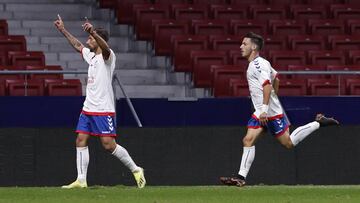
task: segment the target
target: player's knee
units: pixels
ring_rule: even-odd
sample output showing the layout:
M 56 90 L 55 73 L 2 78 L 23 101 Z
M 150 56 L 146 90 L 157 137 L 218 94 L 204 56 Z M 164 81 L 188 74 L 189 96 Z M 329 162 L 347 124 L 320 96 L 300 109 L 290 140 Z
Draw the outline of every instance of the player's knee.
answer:
M 113 152 L 115 150 L 116 146 L 117 145 L 113 143 L 115 142 L 102 142 L 102 147 L 103 145 L 104 149 L 110 152 Z
M 246 136 L 243 138 L 243 146 L 248 147 L 252 146 L 254 143 L 254 139 L 252 137 Z
M 76 146 L 79 147 L 83 147 L 87 146 L 87 140 L 85 138 L 78 136 L 76 140 Z
M 286 149 L 290 149 L 294 148 L 294 146 L 292 142 L 291 141 L 290 139 L 289 141 L 288 141 L 284 144 L 282 145 L 284 145 Z

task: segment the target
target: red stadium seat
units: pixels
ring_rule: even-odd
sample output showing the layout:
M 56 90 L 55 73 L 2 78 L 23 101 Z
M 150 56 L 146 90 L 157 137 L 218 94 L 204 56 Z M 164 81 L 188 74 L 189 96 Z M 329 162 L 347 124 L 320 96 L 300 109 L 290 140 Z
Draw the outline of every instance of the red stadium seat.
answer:
M 14 66 L 9 65 L 5 66 L 1 66 L 2 69 L 7 70 L 16 70 L 14 71 L 19 70 L 26 70 L 26 66 Z
M 283 36 L 264 36 L 264 44 L 265 44 L 264 48 L 263 48 L 266 53 L 266 51 L 275 50 L 281 50 L 288 49 L 288 45 L 286 39 L 285 41 Z
M 266 0 L 231 0 L 229 1 L 231 5 L 243 5 L 258 4 L 265 4 L 266 2 Z
M 117 22 L 120 24 L 133 24 L 135 23 L 134 18 L 133 5 L 136 4 L 150 4 L 151 2 L 151 0 L 117 0 L 117 8 L 116 12 L 117 18 Z
M 357 65 L 355 64 L 360 64 L 360 51 L 358 50 L 350 50 L 348 53 L 348 64 L 352 64 Z
M 232 96 L 239 97 L 246 97 L 250 96 L 248 84 L 246 80 L 247 79 L 237 79 L 231 78 L 229 81 Z
M 332 36 L 328 36 L 328 37 L 330 44 L 331 49 L 336 50 L 341 50 L 345 51 L 350 50 L 359 50 L 360 48 L 360 37 L 351 36 L 345 35 L 330 35 Z
M 327 96 L 344 95 L 346 94 L 345 84 L 340 84 L 340 87 L 337 80 L 327 79 L 308 79 L 307 82 L 308 87 L 309 87 L 308 91 L 309 95 Z
M 24 75 L 16 74 L 0 74 L 0 84 L 5 84 L 5 80 L 9 79 L 14 80 L 24 79 L 25 77 Z M 0 66 L 0 70 L 21 70 L 20 68 L 22 67 L 6 66 Z M 23 67 L 23 71 L 25 68 L 26 67 Z
M 6 95 L 5 92 L 5 85 L 2 83 L 0 83 L 0 96 L 5 96 Z
M 192 0 L 193 2 L 193 4 L 207 5 L 214 4 L 221 4 L 219 5 L 223 4 L 227 4 L 227 0 Z
M 345 22 L 347 22 L 348 32 L 348 34 L 355 35 L 359 35 L 360 33 L 360 19 L 349 19 Z
M 334 19 L 338 19 L 342 20 L 349 19 L 358 19 L 360 15 L 360 6 L 351 5 L 341 4 L 332 4 L 334 5 L 330 5 L 330 10 Z
M 193 72 L 192 70 L 192 75 L 195 88 L 196 87 L 211 87 L 211 65 L 223 65 L 228 64 L 228 62 L 227 55 L 225 51 L 214 51 L 205 50 L 201 51 L 191 51 L 192 66 Z
M 326 48 L 325 43 L 324 37 L 315 35 L 291 35 L 287 38 L 289 39 L 290 48 L 293 50 L 303 51 L 312 50 L 322 50 Z
M 165 55 L 171 55 L 172 53 L 171 35 L 179 35 L 188 34 L 189 32 L 188 23 L 168 19 L 166 20 L 154 20 L 152 21 L 154 33 L 154 40 L 155 54 L 164 56 Z
M 302 96 L 306 95 L 306 85 L 305 80 L 299 79 L 281 79 L 279 84 L 279 88 L 278 93 L 277 95 L 282 96 Z
M 46 95 L 51 96 L 81 96 L 82 94 L 82 85 L 79 79 L 66 79 L 62 80 L 56 79 L 45 79 L 44 81 L 46 93 Z
M 308 24 L 311 34 L 328 35 L 333 35 L 337 34 L 340 35 L 345 33 L 345 29 L 344 22 L 340 20 L 319 19 L 318 19 L 310 19 L 308 22 Z
M 6 66 L 8 63 L 8 57 L 7 52 L 0 51 L 0 66 Z
M 24 36 L 17 36 L 14 35 L 10 36 L 0 36 L 0 51 L 6 52 L 11 51 L 25 51 L 26 49 L 26 41 Z
M 0 18 L 0 36 L 3 35 L 8 35 L 8 25 L 6 20 L 1 20 Z
M 169 9 L 166 7 L 162 5 L 147 5 L 149 6 L 138 8 L 134 8 L 135 20 L 135 27 L 136 35 L 138 40 L 152 40 L 153 38 L 152 25 L 152 20 L 162 19 L 166 19 L 169 18 Z
M 269 56 L 273 64 L 276 64 L 280 66 L 297 65 L 301 65 L 306 64 L 306 55 L 304 51 L 275 51 L 271 50 L 270 52 L 269 50 Z
M 344 3 L 344 0 L 303 0 L 303 2 L 307 4 L 318 5 L 323 5 L 336 4 L 340 4 Z
M 292 20 L 269 20 L 269 24 L 271 32 L 274 35 L 284 35 L 282 36 L 291 35 L 302 34 L 306 34 L 306 29 L 304 23 L 298 21 Z
M 268 5 L 262 4 L 264 5 L 250 5 L 249 10 L 250 8 L 250 13 L 252 18 L 258 20 L 262 20 L 262 21 L 271 19 L 272 20 L 277 20 L 286 19 L 286 11 L 285 6 L 279 5 Z
M 310 50 L 309 52 L 308 50 L 309 59 L 310 63 L 314 65 L 344 65 L 346 61 L 345 55 L 340 51 L 314 51 Z
M 172 5 L 172 10 L 174 14 L 174 18 L 177 20 L 187 20 L 187 21 L 204 19 L 208 19 L 209 15 L 208 14 L 208 10 L 207 5 L 191 5 L 183 4 L 180 4 L 176 5 Z
M 360 66 L 358 65 L 328 65 L 327 68 L 328 71 L 360 71 Z M 348 75 L 340 75 L 340 79 L 343 80 L 349 79 L 353 79 L 355 78 L 360 79 L 360 75 L 350 74 L 346 74 Z M 330 78 L 334 79 L 338 79 L 339 75 L 333 74 L 335 75 L 330 75 Z
M 117 0 L 100 0 L 99 2 L 99 6 L 102 8 L 107 8 L 112 9 L 117 8 Z
M 290 5 L 290 9 L 291 17 L 296 20 L 300 20 L 317 19 L 323 19 L 327 18 L 327 10 L 325 6 L 321 5 Z
M 12 52 L 8 52 L 9 60 L 10 65 L 19 66 L 36 65 L 40 65 L 44 66 L 45 64 L 45 57 L 43 53 L 43 52 L 34 51 L 22 52 L 14 52 L 10 51 Z
M 229 27 L 227 21 L 219 20 L 193 20 L 191 21 L 195 36 L 196 35 L 221 35 L 230 34 Z
M 246 71 L 242 66 L 226 65 L 212 65 L 211 67 L 212 79 L 213 95 L 216 97 L 227 97 L 231 96 L 231 91 L 229 82 L 231 78 L 234 78 L 246 80 L 245 71 Z
M 360 6 L 360 2 L 357 0 L 344 0 L 345 1 L 345 5 L 346 4 L 357 6 Z
M 156 4 L 165 5 L 180 4 L 185 4 L 189 3 L 189 0 L 154 0 L 155 5 Z
M 182 35 L 178 36 L 174 36 L 172 37 L 173 47 L 173 58 L 174 70 L 177 71 L 184 72 L 188 72 L 192 71 L 190 52 L 190 51 L 199 50 L 206 50 L 208 47 L 208 40 L 206 36 L 192 35 Z
M 232 28 L 232 33 L 236 35 L 243 36 L 247 33 L 251 31 L 261 35 L 263 35 L 267 33 L 267 27 L 266 23 L 260 21 L 254 20 L 231 20 L 230 22 L 231 30 Z
M 242 43 L 242 37 L 234 35 L 210 35 L 209 38 L 212 49 L 217 50 L 222 50 L 226 51 L 229 50 L 233 50 L 240 49 L 240 47 Z
M 268 0 L 268 3 L 271 5 L 287 5 L 302 4 L 303 2 L 303 0 Z
M 350 95 L 360 95 L 360 79 L 347 79 L 346 81 L 346 85 L 348 89 L 348 92 L 346 92 Z
M 211 5 L 212 16 L 214 19 L 229 20 L 234 20 L 238 19 L 238 20 L 247 18 L 247 10 L 246 8 L 234 5 Z
M 30 79 L 42 80 L 45 79 L 63 79 L 63 74 L 31 74 L 29 75 Z M 30 70 L 41 70 L 46 71 L 44 70 L 53 71 L 60 71 L 62 70 L 61 66 L 55 65 L 49 65 L 45 66 L 28 66 L 27 65 L 26 70 L 32 71 Z
M 44 91 L 43 84 L 40 82 L 42 81 L 32 80 L 28 80 L 26 83 L 25 80 L 6 80 L 5 82 L 8 94 L 6 95 L 13 96 L 42 96 L 44 95 Z
M 249 63 L 246 58 L 243 57 L 241 52 L 238 48 L 238 50 L 230 50 L 228 53 L 230 61 L 230 64 L 235 65 L 241 66 L 245 68 L 245 69 L 247 68 Z
M 289 65 L 288 68 L 289 71 L 326 71 L 327 69 L 327 67 L 326 66 L 318 65 Z M 291 75 L 291 78 L 298 78 L 302 79 L 311 78 L 329 78 L 329 76 L 327 75 L 316 74 L 312 75 L 305 74 L 303 75 L 293 74 L 295 75 Z

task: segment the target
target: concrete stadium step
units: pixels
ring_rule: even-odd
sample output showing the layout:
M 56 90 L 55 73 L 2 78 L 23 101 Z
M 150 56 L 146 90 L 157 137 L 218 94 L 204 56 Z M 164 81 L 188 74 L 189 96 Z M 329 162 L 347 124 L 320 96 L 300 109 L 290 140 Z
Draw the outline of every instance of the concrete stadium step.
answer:
M 0 19 L 13 19 L 14 17 L 14 16 L 13 12 L 7 11 L 0 11 Z
M 166 76 L 165 70 L 153 69 L 140 70 L 138 69 L 127 69 L 121 70 L 117 69 L 119 70 L 115 70 L 114 74 L 118 77 L 122 84 L 127 85 L 167 85 Z M 87 78 L 87 74 L 65 74 L 64 76 L 68 78 L 73 78 L 75 77 L 80 79 L 81 81 L 86 83 Z
M 151 84 L 155 84 L 162 85 L 166 84 L 166 74 L 165 70 L 159 69 L 117 69 L 114 74 L 118 76 L 120 81 L 124 84 L 129 85 L 139 85 L 144 84 L 142 85 Z
M 57 18 L 57 14 L 60 14 L 63 20 L 84 20 L 85 15 L 89 20 L 99 19 L 106 20 L 108 21 L 111 20 L 114 14 L 114 11 L 107 9 L 102 9 L 98 8 L 92 4 L 58 4 L 50 3 L 45 4 L 13 3 L 9 3 L 5 5 L 0 3 L 3 12 L 7 12 L 12 13 L 12 17 L 6 19 L 16 19 L 39 20 L 49 20 Z
M 181 97 L 185 97 L 185 89 L 186 89 L 184 85 L 124 85 L 124 89 L 125 89 L 127 95 L 131 98 L 164 98 Z M 117 98 L 122 97 L 124 97 L 119 86 L 117 85 L 115 86 Z
M 153 62 L 152 66 L 148 64 L 149 57 L 145 54 L 141 53 L 116 53 L 117 57 L 116 66 L 117 69 L 146 69 L 150 67 L 156 67 L 162 69 L 166 68 L 161 64 L 157 64 Z M 74 51 L 67 53 L 62 53 L 54 55 L 58 53 L 53 53 L 49 52 L 45 53 L 46 64 L 57 65 L 64 65 L 65 63 L 64 69 L 85 69 L 89 66 L 81 59 L 81 55 Z M 52 58 L 48 58 L 49 55 Z M 42 48 L 41 46 L 37 48 Z

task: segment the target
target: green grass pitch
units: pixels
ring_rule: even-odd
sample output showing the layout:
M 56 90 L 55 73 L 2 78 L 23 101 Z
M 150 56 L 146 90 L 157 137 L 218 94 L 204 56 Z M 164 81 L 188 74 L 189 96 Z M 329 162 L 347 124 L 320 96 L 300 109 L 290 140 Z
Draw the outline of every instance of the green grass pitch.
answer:
M 107 187 L 97 186 L 93 186 L 86 189 L 63 189 L 55 187 L 0 187 L 0 202 L 15 203 L 29 202 L 44 203 L 51 203 L 55 202 L 64 203 L 83 203 L 102 202 L 151 203 L 215 203 L 238 202 L 244 202 L 289 203 L 297 202 L 301 203 L 312 202 L 320 203 L 343 202 L 360 202 L 360 186 L 247 186 L 242 188 L 223 186 L 149 186 L 141 190 L 134 187 L 122 186 Z

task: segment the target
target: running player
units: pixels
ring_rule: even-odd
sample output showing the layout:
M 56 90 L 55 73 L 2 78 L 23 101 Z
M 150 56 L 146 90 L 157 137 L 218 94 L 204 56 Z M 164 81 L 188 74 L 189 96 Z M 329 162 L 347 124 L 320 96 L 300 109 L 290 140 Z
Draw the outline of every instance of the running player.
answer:
M 248 123 L 248 127 L 246 135 L 243 139 L 243 153 L 239 171 L 237 176 L 231 177 L 221 177 L 220 180 L 224 185 L 244 186 L 246 182 L 245 181 L 255 156 L 255 144 L 257 140 L 264 131 L 267 130 L 284 146 L 288 149 L 290 149 L 294 147 L 305 138 L 320 127 L 335 125 L 339 125 L 338 121 L 332 118 L 328 118 L 321 114 L 317 114 L 314 121 L 296 129 L 290 134 L 289 129 L 289 124 L 284 115 L 284 112 L 277 96 L 277 93 L 279 85 L 279 80 L 277 77 L 277 73 L 268 61 L 260 56 L 259 53 L 263 46 L 264 42 L 263 37 L 251 32 L 245 35 L 240 48 L 243 56 L 249 61 L 247 72 L 247 79 L 251 98 L 255 111 Z
M 139 188 L 143 188 L 146 184 L 143 169 L 135 164 L 125 148 L 117 144 L 115 140 L 116 134 L 116 126 L 114 118 L 115 114 L 114 97 L 112 86 L 112 78 L 115 67 L 116 56 L 107 43 L 109 37 L 107 31 L 101 28 L 94 29 L 92 24 L 87 20 L 82 26 L 83 30 L 90 34 L 86 43 L 88 47 L 84 47 L 84 45 L 66 30 L 59 14 L 58 19 L 53 23 L 56 27 L 65 37 L 78 53 L 80 52 L 85 62 L 89 64 L 88 73 L 88 78 L 86 90 L 86 98 L 79 119 L 76 131 L 78 133 L 76 141 L 76 160 L 78 176 L 76 180 L 72 183 L 62 188 L 87 188 L 87 170 L 89 162 L 89 153 L 87 143 L 90 135 L 99 137 L 104 148 L 121 161 L 124 165 L 130 169 L 133 174 Z

